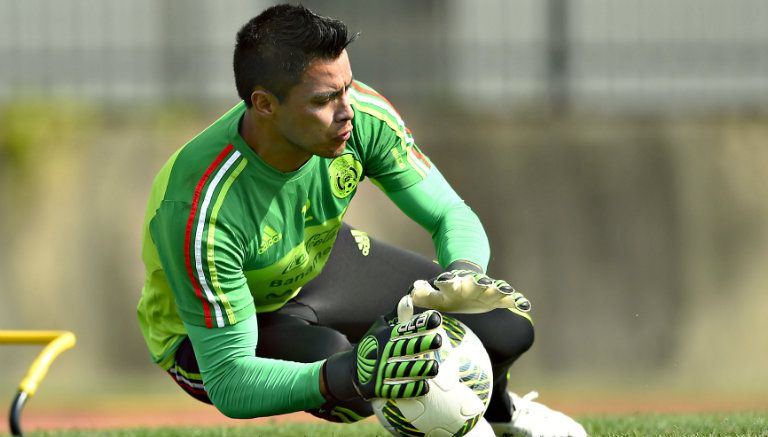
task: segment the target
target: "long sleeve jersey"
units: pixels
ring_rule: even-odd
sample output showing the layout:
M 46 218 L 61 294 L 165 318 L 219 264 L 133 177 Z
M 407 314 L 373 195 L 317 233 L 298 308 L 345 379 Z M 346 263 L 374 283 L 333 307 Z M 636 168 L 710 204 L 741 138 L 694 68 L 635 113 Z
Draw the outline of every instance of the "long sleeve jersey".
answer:
M 342 155 L 334 158 L 312 157 L 298 170 L 284 174 L 267 164 L 247 145 L 237 130 L 246 108 L 241 102 L 171 156 L 154 180 L 145 218 L 142 255 L 147 273 L 138 308 L 139 323 L 153 360 L 166 369 L 172 365 L 174 350 L 187 335 L 192 340 L 208 394 L 219 409 L 234 417 L 254 417 L 315 408 L 324 403 L 318 385 L 320 362 L 305 364 L 255 357 L 258 335 L 255 314 L 277 310 L 301 291 L 301 287 L 319 274 L 327 261 L 345 213 L 360 181 L 367 177 L 382 190 L 405 212 L 433 235 L 439 263 L 444 266 L 456 260 L 468 260 L 485 268 L 489 257 L 488 241 L 477 217 L 454 192 L 430 160 L 419 149 L 399 114 L 383 96 L 356 80 L 350 90 L 354 118 L 352 134 Z

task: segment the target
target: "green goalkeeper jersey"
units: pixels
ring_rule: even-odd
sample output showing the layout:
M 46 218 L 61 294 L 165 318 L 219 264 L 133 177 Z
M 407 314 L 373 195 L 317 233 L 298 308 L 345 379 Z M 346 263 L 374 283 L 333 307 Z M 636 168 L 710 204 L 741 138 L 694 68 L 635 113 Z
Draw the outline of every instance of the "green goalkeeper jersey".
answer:
M 186 335 L 206 336 L 213 344 L 198 359 L 213 361 L 229 359 L 213 333 L 205 335 L 206 330 L 221 328 L 235 336 L 231 328 L 239 333 L 238 347 L 252 352 L 257 336 L 253 315 L 276 310 L 300 292 L 302 286 L 319 274 L 328 259 L 344 215 L 360 181 L 367 176 L 404 211 L 432 233 L 441 266 L 456 260 L 470 260 L 484 267 L 489 259 L 487 240 L 476 216 L 467 208 L 417 146 L 398 113 L 380 94 L 358 81 L 350 89 L 353 130 L 342 155 L 333 159 L 313 156 L 298 170 L 284 174 L 267 164 L 245 143 L 239 132 L 239 123 L 246 109 L 241 102 L 176 152 L 165 164 L 153 183 L 144 223 L 142 257 L 147 271 L 138 310 L 139 325 L 154 361 L 167 370 L 173 363 L 173 352 Z M 284 362 L 263 360 L 256 364 L 262 376 L 273 374 L 296 375 Z M 295 400 L 257 411 L 277 412 L 309 408 Z M 317 377 L 318 365 L 297 369 L 307 371 L 298 377 L 305 382 Z M 309 404 L 320 400 L 316 380 L 312 392 L 303 396 Z
M 384 98 L 357 81 L 351 89 L 352 106 L 355 112 L 352 134 L 343 155 L 336 158 L 313 157 L 295 172 L 283 173 L 266 164 L 244 141 L 238 131 L 239 122 L 245 111 L 245 103 L 240 103 L 174 154 L 164 166 L 154 181 L 144 223 L 143 260 L 146 267 L 145 282 L 138 310 L 141 327 L 153 358 L 168 367 L 166 359 L 186 333 L 182 322 L 211 328 L 235 324 L 255 313 L 276 310 L 299 292 L 301 286 L 319 274 L 328 258 L 343 216 L 361 179 L 366 175 L 386 191 L 400 190 L 422 180 L 432 165 L 418 149 L 400 117 Z

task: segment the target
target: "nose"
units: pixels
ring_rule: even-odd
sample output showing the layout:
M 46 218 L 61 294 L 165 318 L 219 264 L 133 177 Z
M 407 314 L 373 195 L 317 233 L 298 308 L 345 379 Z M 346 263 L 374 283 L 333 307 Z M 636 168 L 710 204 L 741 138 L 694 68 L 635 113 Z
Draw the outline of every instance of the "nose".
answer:
M 349 92 L 345 92 L 338 101 L 339 103 L 336 114 L 336 122 L 346 122 L 352 120 L 354 116 L 354 112 L 352 109 L 351 105 Z

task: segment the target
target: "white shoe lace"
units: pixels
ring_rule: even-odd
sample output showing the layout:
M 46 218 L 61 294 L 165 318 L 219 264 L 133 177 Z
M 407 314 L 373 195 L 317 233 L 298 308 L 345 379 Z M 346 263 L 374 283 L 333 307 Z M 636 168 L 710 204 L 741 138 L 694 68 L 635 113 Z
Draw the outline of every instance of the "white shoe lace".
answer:
M 507 424 L 491 424 L 498 436 L 552 437 L 587 437 L 586 431 L 581 425 L 563 413 L 553 410 L 542 404 L 534 401 L 539 395 L 537 391 L 532 391 L 522 397 L 510 392 L 510 398 L 514 406 L 511 421 Z
M 531 391 L 525 395 L 520 397 L 515 394 L 510 392 L 510 396 L 514 406 L 514 410 L 512 416 L 512 422 L 515 422 L 517 418 L 523 415 L 535 413 L 539 414 L 548 415 L 553 411 L 542 404 L 534 401 L 540 394 L 536 391 Z

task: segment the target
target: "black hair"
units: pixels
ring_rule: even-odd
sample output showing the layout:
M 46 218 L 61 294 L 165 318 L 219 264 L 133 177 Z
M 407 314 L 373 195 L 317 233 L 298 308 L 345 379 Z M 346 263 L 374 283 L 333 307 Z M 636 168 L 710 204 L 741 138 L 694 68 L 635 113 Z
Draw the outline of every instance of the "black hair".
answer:
M 356 39 L 357 33 L 349 37 L 346 25 L 340 20 L 318 15 L 301 5 L 279 4 L 265 10 L 245 24 L 237 33 L 233 64 L 236 87 L 240 97 L 249 108 L 252 104 L 251 95 L 256 86 L 261 86 L 281 100 L 285 98 L 292 87 L 298 83 L 301 76 L 310 62 L 315 59 L 336 59 L 349 44 Z

